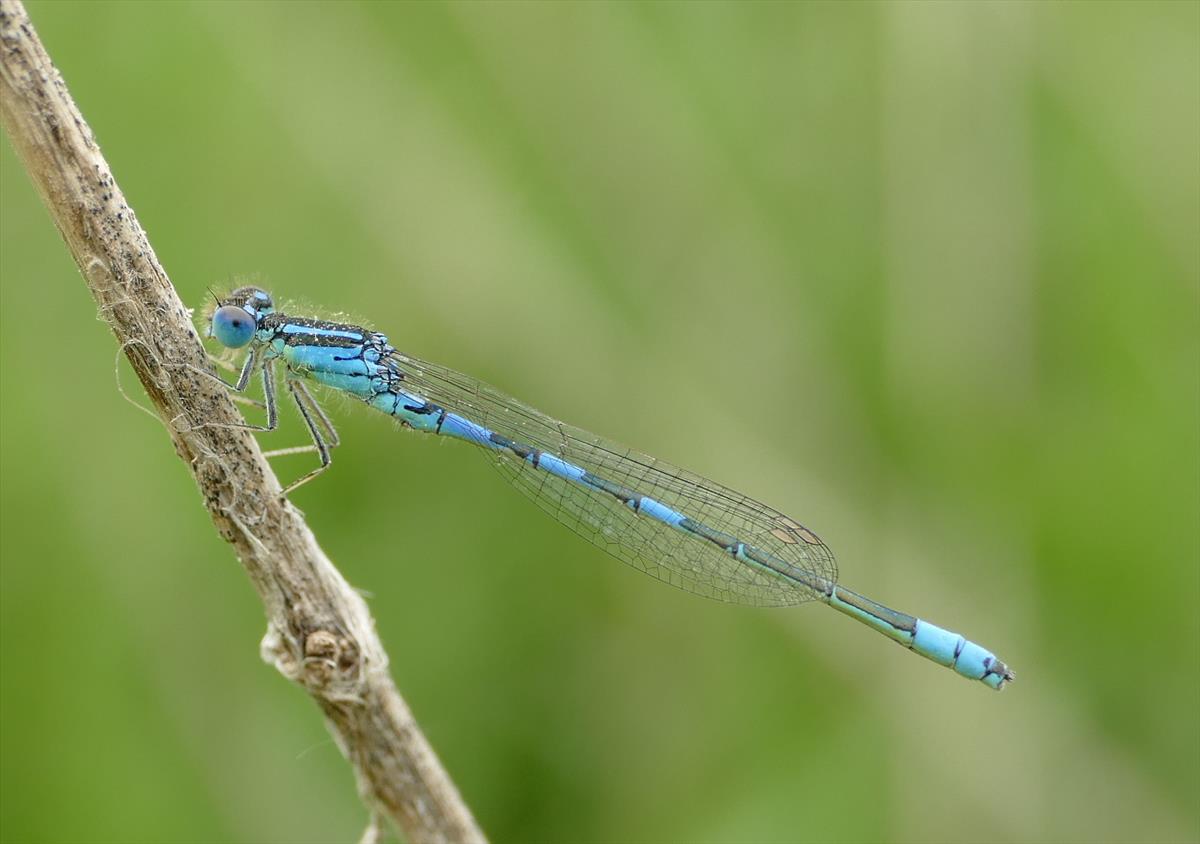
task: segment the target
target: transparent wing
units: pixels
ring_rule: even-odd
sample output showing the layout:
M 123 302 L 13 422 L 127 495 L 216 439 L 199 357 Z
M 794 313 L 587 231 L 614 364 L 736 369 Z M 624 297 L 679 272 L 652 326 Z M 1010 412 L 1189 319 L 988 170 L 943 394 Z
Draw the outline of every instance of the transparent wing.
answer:
M 444 367 L 394 352 L 387 363 L 402 373 L 406 391 L 481 425 L 510 440 L 556 456 L 597 476 L 657 501 L 699 523 L 737 538 L 829 583 L 837 582 L 837 566 L 832 552 L 815 534 L 781 513 L 739 493 L 667 463 L 556 420 L 482 382 Z M 796 581 L 735 558 L 712 543 L 636 511 L 608 493 L 574 483 L 537 468 L 509 451 L 478 450 L 517 488 L 551 516 L 603 550 L 651 576 L 692 593 L 727 602 L 763 606 L 795 605 L 818 597 L 810 588 Z

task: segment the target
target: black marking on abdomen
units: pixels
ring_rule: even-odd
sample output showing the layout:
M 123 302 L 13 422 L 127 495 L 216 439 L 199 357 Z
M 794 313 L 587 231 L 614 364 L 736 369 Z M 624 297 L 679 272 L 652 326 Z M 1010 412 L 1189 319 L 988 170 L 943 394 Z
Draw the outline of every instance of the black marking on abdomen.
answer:
M 757 564 L 764 567 L 777 574 L 799 583 L 828 598 L 832 596 L 834 585 L 825 579 L 798 568 L 776 557 L 753 546 L 745 545 L 742 550 L 743 556 Z
M 686 516 L 679 524 L 680 528 L 710 542 L 728 553 L 735 554 L 740 540 L 733 536 L 713 529 Z
M 529 460 L 532 456 L 531 464 L 536 468 L 539 463 L 541 452 L 536 449 L 511 440 L 499 434 L 492 432 L 489 436 L 489 440 L 494 444 L 502 448 L 507 449 L 523 460 Z
M 632 489 L 595 475 L 589 472 L 584 472 L 581 482 L 601 491 L 608 493 L 622 503 L 631 507 L 636 513 L 640 507 L 641 495 Z

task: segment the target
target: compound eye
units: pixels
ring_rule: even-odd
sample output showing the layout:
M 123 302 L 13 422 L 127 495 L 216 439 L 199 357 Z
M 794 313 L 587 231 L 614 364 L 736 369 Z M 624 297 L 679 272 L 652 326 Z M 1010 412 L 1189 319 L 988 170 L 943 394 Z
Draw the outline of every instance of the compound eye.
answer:
M 247 311 L 240 307 L 233 305 L 227 305 L 218 309 L 214 314 L 212 320 L 212 335 L 224 346 L 230 348 L 240 348 L 246 346 L 252 339 L 256 330 L 256 321 Z

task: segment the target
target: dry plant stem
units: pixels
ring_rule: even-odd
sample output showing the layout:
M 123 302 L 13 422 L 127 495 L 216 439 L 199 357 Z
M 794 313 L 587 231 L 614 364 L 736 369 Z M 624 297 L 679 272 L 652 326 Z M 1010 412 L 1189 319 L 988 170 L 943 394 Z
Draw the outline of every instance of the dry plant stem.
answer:
M 99 306 L 168 431 L 176 451 L 191 470 L 217 531 L 232 545 L 264 602 L 269 628 L 262 644 L 262 656 L 313 695 L 356 774 L 360 791 L 372 810 L 391 818 L 412 842 L 483 842 L 483 836 L 396 689 L 387 670 L 387 659 L 365 604 L 325 556 L 297 510 L 279 496 L 280 486 L 248 431 L 224 427 L 192 428 L 198 420 L 232 424 L 241 420 L 222 387 L 183 363 L 207 369 L 206 354 L 186 309 L 174 290 L 58 72 L 52 65 L 19 0 L 0 0 L 0 114 L 5 132 L 16 149 Z

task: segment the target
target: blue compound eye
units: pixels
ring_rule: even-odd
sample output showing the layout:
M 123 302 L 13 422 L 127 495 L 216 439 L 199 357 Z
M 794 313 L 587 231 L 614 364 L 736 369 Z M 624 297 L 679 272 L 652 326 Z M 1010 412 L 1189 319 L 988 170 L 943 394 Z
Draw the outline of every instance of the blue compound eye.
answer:
M 224 346 L 230 348 L 240 348 L 246 346 L 254 336 L 256 329 L 256 321 L 247 311 L 240 307 L 232 305 L 227 305 L 218 309 L 213 315 L 211 327 L 212 335 Z

